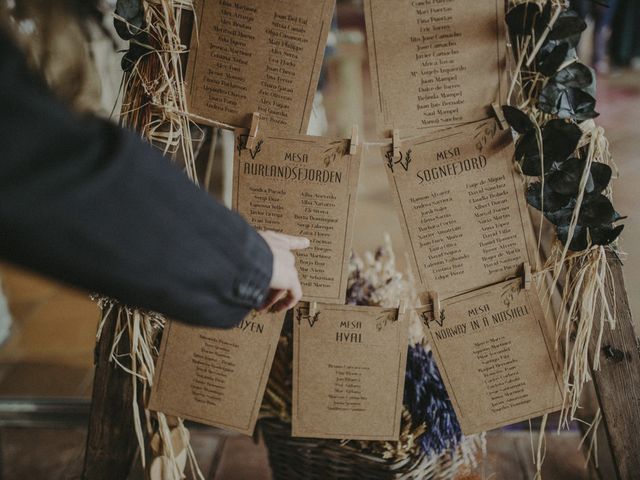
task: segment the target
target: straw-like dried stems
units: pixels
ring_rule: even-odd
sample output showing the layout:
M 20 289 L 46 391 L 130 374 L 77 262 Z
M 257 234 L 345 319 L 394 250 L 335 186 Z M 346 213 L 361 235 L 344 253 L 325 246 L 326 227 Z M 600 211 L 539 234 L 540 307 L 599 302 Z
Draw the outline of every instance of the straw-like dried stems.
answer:
M 197 182 L 192 123 L 182 112 L 187 112 L 186 96 L 182 60 L 186 50 L 181 37 L 180 27 L 185 10 L 192 10 L 192 0 L 146 0 L 145 5 L 145 30 L 131 41 L 144 48 L 145 53 L 138 58 L 124 77 L 120 118 L 122 126 L 138 132 L 140 136 L 168 156 L 181 163 L 187 175 L 193 182 Z M 146 409 L 153 380 L 158 341 L 165 322 L 161 315 L 126 307 L 102 299 L 103 320 L 113 309 L 117 309 L 116 330 L 110 360 L 130 374 L 134 387 L 133 411 L 136 434 L 140 446 L 142 462 L 145 466 L 148 452 L 153 460 L 147 469 L 151 478 L 182 479 L 187 459 L 195 476 L 200 479 L 204 478 L 197 464 L 194 453 L 189 443 L 189 435 L 181 419 L 172 419 L 160 413 L 153 413 Z M 144 408 L 145 418 L 140 418 L 139 404 Z M 127 345 L 123 345 L 122 338 L 130 339 Z

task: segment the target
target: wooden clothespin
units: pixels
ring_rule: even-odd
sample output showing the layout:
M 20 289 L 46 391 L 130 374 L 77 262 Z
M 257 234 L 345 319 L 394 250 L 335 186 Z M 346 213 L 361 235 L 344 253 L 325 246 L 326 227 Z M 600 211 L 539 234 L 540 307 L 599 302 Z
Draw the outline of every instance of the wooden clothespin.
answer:
M 430 291 L 429 294 L 430 299 L 432 304 L 433 312 L 434 319 L 439 319 L 441 312 L 441 306 L 439 294 L 437 291 Z
M 397 315 L 396 319 L 399 320 L 400 316 L 404 315 L 406 312 L 406 301 L 403 299 L 401 299 L 399 303 Z
M 529 290 L 531 286 L 532 282 L 532 273 L 530 264 L 526 261 L 523 265 L 522 280 L 522 288 L 525 290 Z
M 251 125 L 250 128 L 246 143 L 246 148 L 251 150 L 254 146 L 255 142 L 258 132 L 259 128 L 260 114 L 255 111 L 252 115 Z
M 504 114 L 501 106 L 496 102 L 495 102 L 491 104 L 491 106 L 499 126 L 502 130 L 506 130 L 509 126 L 504 116 Z
M 400 132 L 398 129 L 393 129 L 392 145 L 393 149 L 393 158 L 400 157 L 400 149 L 401 145 Z
M 356 155 L 359 143 L 359 134 L 358 125 L 354 124 L 352 127 L 350 145 L 349 151 L 349 155 Z
M 317 302 L 313 301 L 311 302 L 309 302 L 309 317 L 314 317 L 317 312 Z

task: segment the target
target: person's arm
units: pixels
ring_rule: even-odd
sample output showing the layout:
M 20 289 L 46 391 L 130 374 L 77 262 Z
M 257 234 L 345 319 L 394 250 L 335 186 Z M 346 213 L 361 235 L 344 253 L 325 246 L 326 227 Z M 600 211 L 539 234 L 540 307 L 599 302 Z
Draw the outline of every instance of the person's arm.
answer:
M 28 70 L 20 53 L 0 31 L 0 257 L 84 289 L 108 295 L 130 305 L 154 310 L 176 319 L 197 324 L 226 327 L 235 325 L 253 308 L 260 308 L 267 299 L 272 273 L 273 255 L 265 240 L 239 216 L 217 203 L 195 186 L 165 158 L 134 135 L 100 119 L 77 117 L 57 101 Z

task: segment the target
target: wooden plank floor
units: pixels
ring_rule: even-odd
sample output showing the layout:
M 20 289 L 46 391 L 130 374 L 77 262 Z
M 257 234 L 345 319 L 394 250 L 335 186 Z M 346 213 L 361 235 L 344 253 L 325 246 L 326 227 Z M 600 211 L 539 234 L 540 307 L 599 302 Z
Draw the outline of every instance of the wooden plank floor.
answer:
M 51 480 L 72 480 L 80 477 L 86 434 L 85 428 L 55 429 L 30 429 L 6 428 L 1 430 L 2 468 L 0 478 L 10 480 L 44 479 Z M 256 445 L 250 437 L 219 437 L 205 429 L 194 431 L 192 435 L 195 451 L 207 480 L 272 480 L 267 458 L 267 451 L 263 444 Z M 532 480 L 535 470 L 532 461 L 529 433 L 520 431 L 489 432 L 487 439 L 487 457 L 471 476 L 465 476 L 463 480 Z M 559 435 L 547 434 L 547 451 L 543 471 L 543 480 L 589 480 L 583 453 L 578 449 L 579 435 L 574 432 L 566 432 Z M 131 480 L 143 479 L 139 468 L 130 476 Z

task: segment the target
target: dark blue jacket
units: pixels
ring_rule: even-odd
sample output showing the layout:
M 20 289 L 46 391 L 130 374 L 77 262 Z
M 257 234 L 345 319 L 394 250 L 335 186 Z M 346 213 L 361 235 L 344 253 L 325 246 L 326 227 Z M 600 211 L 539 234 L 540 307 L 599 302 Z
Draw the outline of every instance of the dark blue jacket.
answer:
M 92 117 L 80 118 L 60 103 L 28 69 L 21 53 L 0 30 L 0 258 L 23 266 L 88 291 L 109 295 L 129 305 L 154 310 L 181 321 L 204 325 L 228 327 L 240 321 L 251 308 L 260 306 L 268 290 L 272 266 L 272 254 L 263 239 L 241 218 L 213 200 L 159 153 L 135 136 L 104 120 Z

